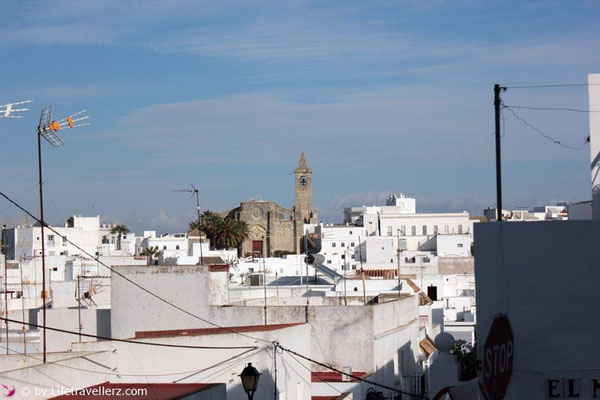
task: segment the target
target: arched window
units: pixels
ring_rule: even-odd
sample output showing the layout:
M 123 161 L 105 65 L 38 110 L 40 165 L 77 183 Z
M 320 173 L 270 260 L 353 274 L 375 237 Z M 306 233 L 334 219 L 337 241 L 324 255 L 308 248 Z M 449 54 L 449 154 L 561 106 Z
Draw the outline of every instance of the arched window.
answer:
M 422 235 L 426 236 L 427 234 L 427 227 L 428 226 L 424 225 L 422 227 Z
M 411 228 L 411 232 L 412 236 L 416 236 L 416 226 L 412 226 Z
M 462 234 L 462 231 L 463 229 L 461 224 L 459 224 L 458 227 L 458 234 Z

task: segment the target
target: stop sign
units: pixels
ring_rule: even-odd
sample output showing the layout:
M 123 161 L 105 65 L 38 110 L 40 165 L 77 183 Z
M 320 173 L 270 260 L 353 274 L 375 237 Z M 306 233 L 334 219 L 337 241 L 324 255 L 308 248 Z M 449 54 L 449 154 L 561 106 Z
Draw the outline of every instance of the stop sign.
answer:
M 504 398 L 509 383 L 513 368 L 514 346 L 513 334 L 507 316 L 500 316 L 493 321 L 483 349 L 483 385 L 490 400 L 499 400 Z

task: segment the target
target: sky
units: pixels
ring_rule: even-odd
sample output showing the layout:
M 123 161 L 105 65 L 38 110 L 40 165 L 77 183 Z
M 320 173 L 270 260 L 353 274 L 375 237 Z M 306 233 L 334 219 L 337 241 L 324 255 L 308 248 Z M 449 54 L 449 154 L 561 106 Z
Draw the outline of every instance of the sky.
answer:
M 162 233 L 184 231 L 195 214 L 195 199 L 171 190 L 198 187 L 202 210 L 226 211 L 249 199 L 267 199 L 289 208 L 294 202 L 293 171 L 303 150 L 313 171 L 313 203 L 325 223 L 342 221 L 344 207 L 382 203 L 391 192 L 417 198 L 418 212 L 450 212 L 466 210 L 476 215 L 495 203 L 495 172 L 493 84 L 510 87 L 502 96 L 507 106 L 588 108 L 587 86 L 519 89 L 514 86 L 586 83 L 588 73 L 600 73 L 600 4 L 596 1 L 381 1 L 100 1 L 0 1 L 0 104 L 34 99 L 23 119 L 0 119 L 0 190 L 38 214 L 36 129 L 41 109 L 52 104 L 57 118 L 87 108 L 92 125 L 60 133 L 66 144 L 58 149 L 43 143 L 45 214 L 48 223 L 62 224 L 72 214 L 101 215 L 104 222 L 124 223 L 139 235 L 148 228 Z M 502 166 L 505 209 L 590 199 L 588 113 L 514 109 L 503 109 Z M 23 221 L 23 214 L 0 199 L 0 219 L 10 222 Z M 564 148 L 543 137 L 540 132 L 580 150 Z

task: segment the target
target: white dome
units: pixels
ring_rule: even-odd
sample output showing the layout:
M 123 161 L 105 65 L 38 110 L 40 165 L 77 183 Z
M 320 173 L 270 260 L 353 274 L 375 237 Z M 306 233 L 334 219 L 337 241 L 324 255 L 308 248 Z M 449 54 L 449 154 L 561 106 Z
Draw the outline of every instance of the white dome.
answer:
M 454 347 L 454 343 L 455 341 L 454 337 L 450 334 L 446 332 L 442 332 L 435 337 L 434 344 L 437 350 L 446 352 L 450 352 Z

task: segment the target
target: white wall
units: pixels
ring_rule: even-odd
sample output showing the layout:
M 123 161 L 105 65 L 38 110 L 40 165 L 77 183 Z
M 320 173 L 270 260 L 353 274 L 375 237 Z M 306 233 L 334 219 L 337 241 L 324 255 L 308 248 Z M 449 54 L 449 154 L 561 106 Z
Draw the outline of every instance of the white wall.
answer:
M 478 354 L 483 354 L 483 347 L 493 320 L 498 314 L 505 314 L 509 319 L 514 337 L 514 363 L 512 376 L 506 399 L 537 399 L 546 398 L 549 379 L 577 378 L 581 385 L 581 398 L 591 398 L 592 379 L 598 379 L 600 368 L 594 347 L 600 331 L 600 321 L 595 317 L 600 306 L 600 299 L 597 294 L 597 285 L 600 280 L 600 253 L 597 248 L 600 235 L 600 221 L 542 221 L 537 222 L 477 224 L 475 232 L 475 252 L 478 318 L 476 330 L 478 341 Z

